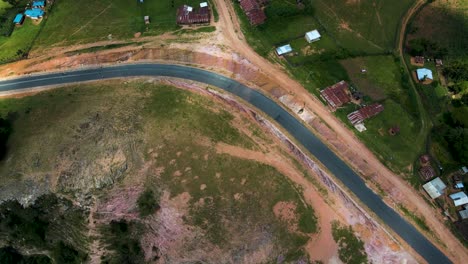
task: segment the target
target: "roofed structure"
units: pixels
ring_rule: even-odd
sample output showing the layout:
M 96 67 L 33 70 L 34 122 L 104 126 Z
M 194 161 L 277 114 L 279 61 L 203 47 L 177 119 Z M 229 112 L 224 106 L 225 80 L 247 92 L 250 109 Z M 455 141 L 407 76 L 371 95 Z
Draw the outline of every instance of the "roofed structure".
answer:
M 384 109 L 383 105 L 376 103 L 371 105 L 362 108 L 347 115 L 348 120 L 354 125 L 361 123 L 366 119 L 367 119 L 376 115 L 383 111 Z
M 32 8 L 44 8 L 46 4 L 46 1 L 42 1 L 43 0 L 39 1 L 33 1 L 32 6 Z
M 419 169 L 419 173 L 423 180 L 429 180 L 436 176 L 436 173 L 432 166 L 428 165 L 430 166 L 424 166 Z
M 431 198 L 434 199 L 440 197 L 444 192 L 444 191 L 446 188 L 447 187 L 439 177 L 438 177 L 433 180 L 423 185 L 424 190 L 428 193 Z
M 429 164 L 430 160 L 430 156 L 427 154 L 423 155 L 422 155 L 419 160 L 420 160 L 420 164 L 422 165 L 426 165 Z
M 205 24 L 210 22 L 210 16 L 211 18 L 210 10 L 207 4 L 206 6 L 205 6 L 195 10 L 194 9 L 193 7 L 186 5 L 182 5 L 184 6 L 180 6 L 177 10 L 177 24 L 185 25 L 198 24 Z
M 33 19 L 39 19 L 43 17 L 44 15 L 44 11 L 42 9 L 34 8 L 32 9 L 27 9 L 24 14 L 25 14 L 25 16 L 30 18 Z
M 419 81 L 433 80 L 433 75 L 431 70 L 426 68 L 416 69 L 416 74 Z
M 462 191 L 450 195 L 450 198 L 454 201 L 454 205 L 456 206 L 465 205 L 463 204 L 468 204 L 468 196 Z
M 320 40 L 321 36 L 319 32 L 317 31 L 319 30 L 312 30 L 314 31 L 307 32 L 305 35 L 306 40 L 310 43 L 313 42 Z
M 266 2 L 267 1 L 253 0 L 239 0 L 241 8 L 244 12 L 248 18 L 251 25 L 259 25 L 264 23 L 266 19 L 266 16 L 264 12 L 261 8 L 261 4 L 265 4 Z
M 13 23 L 17 25 L 21 25 L 23 23 L 24 19 L 24 15 L 22 14 L 17 14 L 14 19 L 13 22 Z
M 468 219 L 468 209 L 464 209 L 464 210 L 459 211 L 460 217 L 463 219 Z
M 351 100 L 349 88 L 348 84 L 344 81 L 341 81 L 337 83 L 320 91 L 320 94 L 322 98 L 326 101 L 333 110 L 336 110 L 336 108 L 340 107 L 345 104 L 350 102 Z
M 414 58 L 414 62 L 417 64 L 424 65 L 424 57 L 420 56 L 415 56 Z
M 286 44 L 288 45 L 284 45 L 277 48 L 276 51 L 279 56 L 286 54 L 290 52 L 292 52 L 292 46 L 291 48 L 290 44 Z

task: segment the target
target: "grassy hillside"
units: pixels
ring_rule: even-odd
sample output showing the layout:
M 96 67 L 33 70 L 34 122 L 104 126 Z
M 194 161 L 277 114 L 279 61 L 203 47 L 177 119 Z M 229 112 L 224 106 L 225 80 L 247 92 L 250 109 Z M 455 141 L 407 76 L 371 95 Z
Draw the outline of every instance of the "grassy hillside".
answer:
M 53 190 L 79 204 L 94 207 L 93 222 L 86 223 L 85 234 L 90 230 L 96 235 L 87 238 L 79 252 L 93 257 L 96 239 L 101 246 L 100 255 L 108 263 L 122 262 L 129 259 L 138 260 L 151 253 L 175 263 L 189 259 L 194 262 L 203 260 L 215 263 L 255 258 L 260 262 L 272 262 L 279 258 L 288 261 L 307 259 L 304 247 L 310 236 L 318 230 L 313 209 L 303 201 L 301 190 L 272 167 L 218 152 L 217 143 L 222 143 L 248 150 L 261 150 L 269 140 L 255 125 L 207 98 L 167 86 L 137 81 L 127 82 L 112 81 L 103 83 L 68 87 L 20 99 L 0 99 L 0 112 L 3 117 L 9 112 L 13 122 L 13 129 L 6 158 L 0 164 L 0 179 L 1 201 L 8 196 L 20 199 Z M 11 243 L 8 236 L 0 236 L 1 242 L 21 250 L 25 245 Z M 40 248 L 54 258 L 53 248 Z M 58 250 L 62 251 L 66 245 L 57 244 Z M 34 212 L 43 218 L 43 211 Z M 147 247 L 154 242 L 155 247 Z

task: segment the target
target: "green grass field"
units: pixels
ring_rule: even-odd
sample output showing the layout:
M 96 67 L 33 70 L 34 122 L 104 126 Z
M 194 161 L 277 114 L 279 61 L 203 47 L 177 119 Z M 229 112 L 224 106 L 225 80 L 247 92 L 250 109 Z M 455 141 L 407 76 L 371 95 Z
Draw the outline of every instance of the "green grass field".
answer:
M 363 1 L 334 0 L 318 0 L 313 2 L 316 18 L 320 21 L 322 26 L 326 29 L 327 33 L 334 37 L 343 47 L 353 52 L 362 54 L 377 53 L 385 52 L 393 49 L 395 44 L 395 40 L 401 18 L 415 0 L 388 1 L 383 0 Z
M 145 36 L 160 34 L 178 29 L 176 22 L 176 10 L 180 5 L 187 4 L 197 8 L 200 2 L 195 0 L 174 0 L 174 6 L 171 5 L 171 1 L 167 0 L 161 1 L 145 1 L 143 4 L 138 1 L 118 0 L 104 0 L 100 1 L 86 0 L 81 1 L 63 0 L 58 2 L 51 13 L 48 18 L 47 24 L 35 44 L 35 48 L 54 46 L 62 46 L 79 43 L 86 43 L 107 40 L 110 34 L 113 39 L 128 39 L 133 37 L 135 33 L 140 32 Z M 146 15 L 150 16 L 151 23 L 146 26 L 143 19 Z
M 153 189 L 158 202 L 162 193 L 169 192 L 171 199 L 185 192 L 191 197 L 183 211 L 184 230 L 197 230 L 196 241 L 184 241 L 185 248 L 181 248 L 180 253 L 198 249 L 205 253 L 206 246 L 213 245 L 228 257 L 249 254 L 245 249 L 256 251 L 259 246 L 273 246 L 272 254 L 267 256 L 268 260 L 275 261 L 280 255 L 287 261 L 294 261 L 307 255 L 303 249 L 309 238 L 308 234 L 317 232 L 318 228 L 313 209 L 303 201 L 301 189 L 272 167 L 253 161 L 218 153 L 215 145 L 220 142 L 248 149 L 259 150 L 258 138 L 269 138 L 250 121 L 235 116 L 223 106 L 207 98 L 171 87 L 139 81 L 126 82 L 111 81 L 102 83 L 67 87 L 20 99 L 0 99 L 0 114 L 14 113 L 14 131 L 10 137 L 7 157 L 0 165 L 1 185 L 27 180 L 40 181 L 45 174 L 57 175 L 54 170 L 68 176 L 58 178 L 56 191 L 71 195 L 79 193 L 100 182 L 101 177 L 113 177 L 111 172 L 120 169 L 113 153 L 123 153 L 128 168 L 123 175 L 99 189 L 99 198 L 105 197 L 109 186 L 120 188 L 141 182 L 147 190 Z M 295 204 L 294 214 L 297 222 L 297 232 L 290 229 L 291 223 L 276 216 L 273 209 L 280 202 Z M 251 136 L 240 130 L 239 125 L 252 132 Z
M 20 27 L 15 28 L 15 29 L 10 37 L 6 37 L 0 36 L 0 63 L 2 63 L 13 60 L 21 58 L 28 52 L 30 48 L 33 43 L 35 36 L 40 32 L 41 25 L 36 25 L 29 19 L 25 19 L 24 24 Z
M 389 167 L 396 172 L 403 172 L 407 175 L 413 174 L 410 166 L 423 151 L 424 147 L 425 139 L 418 138 L 418 134 L 420 127 L 418 119 L 414 114 L 415 105 L 406 87 L 403 82 L 402 73 L 398 62 L 391 56 L 369 56 L 345 60 L 340 63 L 346 68 L 353 86 L 366 95 L 368 102 L 379 102 L 384 105 L 385 110 L 377 116 L 365 121 L 367 131 L 360 133 L 353 129 L 358 137 L 365 142 L 368 147 Z M 338 111 L 337 114 L 351 129 L 351 127 L 345 115 L 358 108 L 352 105 Z M 400 133 L 395 136 L 391 136 L 387 131 L 394 126 L 400 126 Z M 366 69 L 367 73 L 361 73 L 361 69 Z

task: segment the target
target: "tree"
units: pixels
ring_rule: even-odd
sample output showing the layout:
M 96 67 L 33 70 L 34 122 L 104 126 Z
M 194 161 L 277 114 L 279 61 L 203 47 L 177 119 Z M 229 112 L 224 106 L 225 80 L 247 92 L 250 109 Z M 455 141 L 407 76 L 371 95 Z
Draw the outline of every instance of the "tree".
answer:
M 7 149 L 7 142 L 12 131 L 12 126 L 10 121 L 6 119 L 2 118 L 0 118 L 0 160 L 5 156 Z
M 160 207 L 155 198 L 154 194 L 152 190 L 147 190 L 140 194 L 140 195 L 137 201 L 137 205 L 140 213 L 140 216 L 144 217 L 152 214 L 160 208 Z

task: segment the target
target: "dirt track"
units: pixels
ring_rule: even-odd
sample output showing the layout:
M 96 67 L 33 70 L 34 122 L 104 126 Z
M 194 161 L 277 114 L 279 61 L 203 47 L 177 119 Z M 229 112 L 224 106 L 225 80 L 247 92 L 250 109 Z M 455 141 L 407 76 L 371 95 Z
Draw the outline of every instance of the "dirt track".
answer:
M 415 210 L 421 214 L 426 220 L 428 224 L 438 237 L 446 244 L 447 248 L 440 248 L 447 253 L 456 262 L 462 263 L 464 259 L 468 259 L 468 253 L 466 249 L 451 233 L 445 226 L 440 218 L 435 216 L 441 214 L 436 211 L 422 199 L 419 192 L 417 192 L 404 180 L 400 176 L 396 175 L 381 163 L 370 150 L 365 147 L 353 134 L 314 97 L 303 88 L 300 84 L 293 80 L 283 71 L 277 65 L 273 65 L 256 53 L 245 41 L 241 33 L 238 20 L 230 1 L 224 0 L 215 0 L 221 20 L 220 26 L 223 34 L 227 40 L 231 41 L 230 46 L 255 65 L 268 76 L 273 79 L 282 87 L 286 89 L 295 96 L 304 100 L 307 107 L 330 126 L 342 141 L 347 145 L 348 153 L 346 160 L 350 161 L 350 155 L 359 157 L 365 161 L 378 176 L 377 177 L 385 179 L 387 186 L 381 186 L 385 189 L 396 189 L 404 198 L 402 202 L 411 210 Z M 406 25 L 411 16 L 419 7 L 417 5 L 403 23 Z M 421 0 L 418 2 L 425 2 Z
M 245 41 L 240 29 L 239 22 L 230 1 L 226 0 L 215 0 L 221 20 L 216 24 L 220 33 L 217 37 L 217 44 L 231 48 L 226 53 L 233 51 L 239 54 L 241 58 L 248 60 L 250 66 L 258 69 L 260 75 L 267 76 L 274 85 L 267 87 L 263 87 L 266 94 L 274 94 L 275 85 L 280 87 L 287 92 L 292 99 L 289 101 L 305 102 L 306 112 L 310 112 L 312 116 L 318 117 L 307 123 L 340 155 L 362 174 L 372 187 L 374 181 L 388 194 L 386 200 L 391 206 L 401 202 L 409 209 L 423 216 L 437 237 L 445 244 L 447 248 L 440 248 L 449 255 L 454 262 L 463 262 L 463 259 L 468 259 L 468 253 L 461 243 L 456 239 L 444 225 L 439 212 L 436 211 L 420 197 L 420 193 L 415 191 L 406 181 L 386 168 L 343 124 L 328 111 L 319 100 L 306 91 L 300 84 L 290 78 L 281 67 L 272 64 L 256 53 Z M 36 61 L 22 61 L 10 66 L 0 67 L 0 71 L 4 76 L 8 74 L 10 68 L 23 68 L 34 67 L 34 63 L 42 64 L 40 59 Z M 57 69 L 62 64 L 76 67 L 80 65 L 75 58 L 63 58 L 63 50 L 58 49 L 53 52 L 62 57 L 62 61 L 50 69 Z M 93 64 L 98 63 L 104 56 L 89 62 Z M 119 56 L 111 57 L 110 59 L 120 60 Z M 152 59 L 142 55 L 141 59 Z M 213 45 L 209 41 L 204 45 Z M 237 66 L 231 69 L 238 70 Z M 234 52 L 229 56 L 234 57 Z M 323 120 L 326 124 L 319 120 Z

